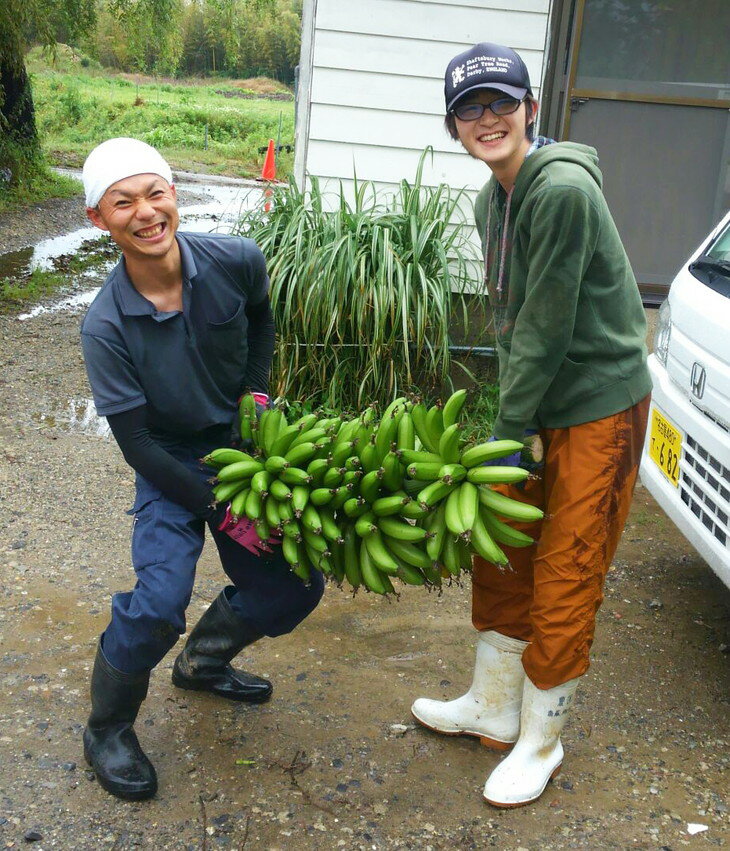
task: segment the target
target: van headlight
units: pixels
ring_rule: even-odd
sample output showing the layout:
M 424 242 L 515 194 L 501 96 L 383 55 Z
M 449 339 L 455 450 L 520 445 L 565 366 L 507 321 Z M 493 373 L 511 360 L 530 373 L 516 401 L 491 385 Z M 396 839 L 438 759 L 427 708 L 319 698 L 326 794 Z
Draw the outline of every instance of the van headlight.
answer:
M 657 321 L 654 338 L 654 353 L 657 358 L 666 369 L 672 324 L 671 319 L 671 309 L 668 297 L 662 304 L 658 313 Z

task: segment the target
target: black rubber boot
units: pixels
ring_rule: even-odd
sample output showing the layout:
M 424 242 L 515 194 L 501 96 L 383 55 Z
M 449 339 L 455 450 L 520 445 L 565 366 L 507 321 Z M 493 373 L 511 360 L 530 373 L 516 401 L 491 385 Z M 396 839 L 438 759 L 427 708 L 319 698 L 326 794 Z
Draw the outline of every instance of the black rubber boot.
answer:
M 106 659 L 99 644 L 91 680 L 91 693 L 92 711 L 83 734 L 84 756 L 95 772 L 100 785 L 113 796 L 129 800 L 143 800 L 151 797 L 157 792 L 157 777 L 154 767 L 142 750 L 133 728 L 140 707 L 147 694 L 150 675 L 148 671 L 135 674 L 124 673 L 114 668 Z
M 229 603 L 229 594 L 235 593 L 234 586 L 228 586 L 218 596 L 193 628 L 182 651 L 173 665 L 172 681 L 175 686 L 185 689 L 208 691 L 231 700 L 255 703 L 267 701 L 272 694 L 272 684 L 267 680 L 243 671 L 236 670 L 228 663 L 246 646 L 261 638 L 260 634 L 253 633 L 234 612 Z

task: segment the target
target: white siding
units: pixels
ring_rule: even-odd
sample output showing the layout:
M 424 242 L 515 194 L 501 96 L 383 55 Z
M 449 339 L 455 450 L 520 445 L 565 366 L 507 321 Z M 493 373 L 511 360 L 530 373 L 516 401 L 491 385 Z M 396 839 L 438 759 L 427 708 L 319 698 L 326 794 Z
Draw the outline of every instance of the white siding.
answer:
M 489 176 L 484 165 L 471 159 L 444 131 L 443 74 L 450 58 L 480 40 L 506 43 L 519 51 L 528 66 L 535 95 L 539 95 L 547 33 L 550 0 L 305 0 L 297 127 L 296 176 L 301 186 L 305 173 L 318 176 L 325 185 L 351 184 L 355 170 L 359 179 L 371 180 L 380 185 L 397 184 L 402 178 L 413 179 L 420 154 L 429 145 L 435 150 L 423 174 L 426 184 L 445 183 L 474 192 Z

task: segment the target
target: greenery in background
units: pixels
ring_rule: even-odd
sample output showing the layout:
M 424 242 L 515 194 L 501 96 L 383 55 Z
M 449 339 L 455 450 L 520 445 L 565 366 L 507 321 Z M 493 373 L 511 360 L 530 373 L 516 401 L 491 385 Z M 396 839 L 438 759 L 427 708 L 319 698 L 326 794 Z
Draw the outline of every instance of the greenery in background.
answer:
M 268 76 L 291 84 L 294 79 L 294 69 L 299 60 L 302 0 L 167 0 L 164 32 L 159 25 L 159 10 L 153 15 L 148 7 L 164 0 L 143 0 L 133 5 L 111 1 L 98 4 L 96 26 L 83 43 L 84 50 L 105 67 L 131 72 L 159 73 L 178 76 L 217 74 L 232 77 Z
M 55 162 L 79 166 L 92 147 L 107 138 L 118 135 L 134 136 L 153 144 L 178 169 L 252 177 L 260 174 L 264 155 L 257 150 L 278 136 L 280 115 L 282 143 L 292 143 L 294 133 L 294 109 L 292 100 L 272 100 L 253 96 L 279 93 L 288 98 L 289 91 L 273 81 L 259 80 L 246 81 L 202 80 L 184 82 L 164 82 L 145 78 L 131 79 L 122 75 L 104 75 L 92 66 L 82 67 L 78 57 L 67 48 L 60 50 L 55 69 L 49 66 L 39 48 L 29 53 L 28 66 L 31 72 L 38 127 L 46 153 Z M 292 169 L 293 155 L 281 152 L 278 162 L 278 171 L 284 175 Z
M 465 308 L 463 293 L 468 281 L 468 265 L 475 255 L 458 204 L 460 194 L 443 185 L 434 188 L 422 185 L 422 173 L 426 152 L 422 155 L 413 184 L 403 179 L 394 195 L 378 194 L 372 183 L 355 181 L 354 202 L 347 201 L 343 186 L 331 205 L 314 178 L 308 191 L 302 193 L 292 181 L 288 187 L 276 190 L 269 214 L 262 206 L 243 214 L 238 231 L 256 240 L 267 258 L 279 341 L 273 370 L 279 395 L 336 408 L 359 409 L 373 401 L 385 404 L 397 394 L 417 389 L 435 397 L 450 388 L 449 332 L 454 313 Z
M 20 183 L 0 189 L 0 213 L 15 210 L 21 207 L 40 202 L 50 197 L 70 197 L 81 192 L 82 186 L 81 182 L 73 178 L 61 175 L 50 169 L 44 160 L 34 162 L 33 168 L 29 169 Z

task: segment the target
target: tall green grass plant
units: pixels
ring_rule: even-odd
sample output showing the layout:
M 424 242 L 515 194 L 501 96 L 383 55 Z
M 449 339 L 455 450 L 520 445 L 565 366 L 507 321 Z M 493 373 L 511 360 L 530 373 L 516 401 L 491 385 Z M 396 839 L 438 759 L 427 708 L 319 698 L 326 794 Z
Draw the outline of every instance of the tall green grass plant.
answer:
M 449 330 L 455 311 L 465 310 L 463 295 L 468 282 L 469 263 L 476 257 L 459 204 L 461 195 L 446 186 L 428 187 L 422 179 L 426 151 L 422 156 L 413 183 L 403 179 L 394 193 L 379 193 L 372 183 L 355 180 L 354 197 L 350 201 L 342 184 L 338 196 L 326 197 L 318 180 L 312 177 L 309 190 L 301 191 L 294 182 L 274 191 L 270 213 L 261 205 L 241 218 L 238 231 L 256 240 L 267 258 L 279 341 L 274 366 L 278 394 L 294 399 L 308 399 L 335 409 L 360 408 L 373 401 L 385 403 L 402 392 L 416 391 L 435 396 L 450 388 Z

